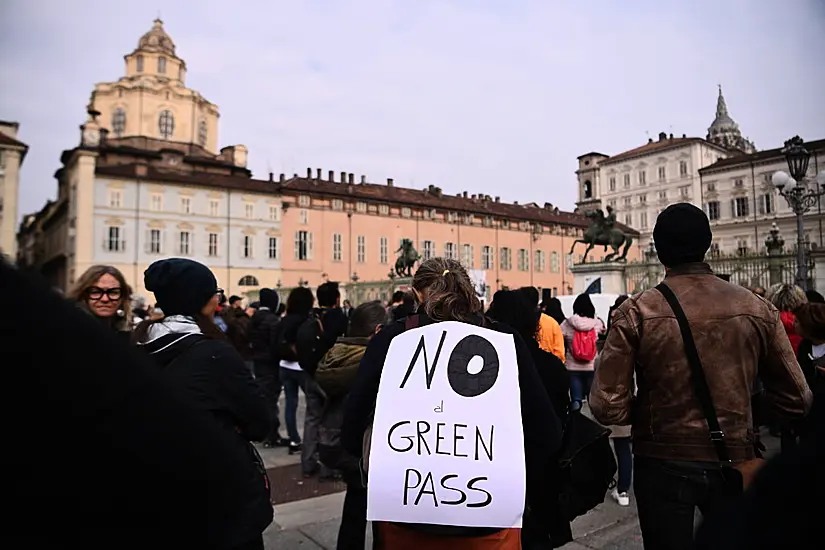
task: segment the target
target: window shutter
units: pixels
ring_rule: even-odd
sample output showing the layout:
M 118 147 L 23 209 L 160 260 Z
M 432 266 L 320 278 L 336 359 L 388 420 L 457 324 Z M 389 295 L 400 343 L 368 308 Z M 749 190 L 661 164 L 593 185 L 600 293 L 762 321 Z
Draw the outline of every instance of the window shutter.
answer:
M 144 252 L 146 253 L 150 253 L 151 251 L 151 231 L 152 230 L 148 229 L 143 233 L 145 234 L 144 243 Z
M 760 196 L 758 200 L 759 214 L 765 214 L 766 209 L 765 206 L 766 196 L 762 195 L 764 196 Z
M 311 232 L 307 232 L 307 259 L 313 259 L 313 235 Z
M 736 208 L 735 199 L 731 199 L 730 202 L 731 212 L 731 216 L 735 218 L 737 215 Z

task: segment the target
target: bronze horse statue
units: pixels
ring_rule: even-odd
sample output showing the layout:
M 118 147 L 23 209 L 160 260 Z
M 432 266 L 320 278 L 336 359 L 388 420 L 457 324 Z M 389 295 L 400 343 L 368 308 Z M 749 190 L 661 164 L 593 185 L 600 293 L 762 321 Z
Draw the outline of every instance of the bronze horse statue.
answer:
M 420 260 L 420 256 L 413 246 L 412 240 L 406 238 L 402 240 L 400 248 L 395 252 L 400 254 L 395 263 L 395 273 L 400 277 L 412 277 L 412 269 L 416 263 Z
M 620 229 L 613 227 L 606 230 L 603 212 L 599 211 L 597 212 L 589 212 L 584 215 L 592 221 L 584 233 L 583 238 L 575 240 L 572 245 L 569 254 L 573 254 L 576 244 L 583 243 L 588 245 L 583 257 L 582 263 L 586 263 L 588 254 L 596 246 L 604 246 L 605 253 L 609 246 L 614 250 L 604 258 L 604 262 L 615 261 L 619 262 L 626 261 L 629 249 L 633 242 L 632 237 L 628 236 Z M 620 250 L 623 244 L 624 247 L 620 255 Z

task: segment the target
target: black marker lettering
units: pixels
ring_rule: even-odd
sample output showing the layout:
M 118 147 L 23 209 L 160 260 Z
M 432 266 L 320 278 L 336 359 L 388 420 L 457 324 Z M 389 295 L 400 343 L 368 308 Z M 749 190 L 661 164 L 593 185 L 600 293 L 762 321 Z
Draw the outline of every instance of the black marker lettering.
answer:
M 454 436 L 453 437 L 453 455 L 457 457 L 469 457 L 465 454 L 459 454 L 458 449 L 458 444 L 459 440 L 463 440 L 466 438 L 462 435 L 459 435 L 458 432 L 459 428 L 466 428 L 469 426 L 462 424 L 455 424 L 453 427 Z
M 421 485 L 421 489 L 414 503 L 417 507 L 422 496 L 426 494 L 432 495 L 434 507 L 438 507 L 439 503 L 435 493 L 435 488 L 433 480 L 432 473 L 428 472 Z M 426 488 L 429 484 L 429 489 Z
M 408 505 L 408 492 L 410 489 L 414 489 L 420 485 L 422 479 L 421 474 L 417 470 L 413 469 L 407 469 L 405 473 L 405 481 L 403 503 L 405 506 Z M 416 475 L 417 479 L 413 485 L 410 485 L 410 474 L 412 473 Z
M 406 439 L 409 446 L 405 448 L 396 448 L 392 443 L 392 437 L 394 432 L 397 428 L 406 424 L 411 424 L 411 421 L 401 421 L 393 425 L 388 432 L 388 446 L 393 450 L 400 453 L 406 452 L 412 449 L 413 445 L 414 445 L 412 436 L 407 435 L 399 436 L 402 439 Z
M 458 500 L 450 501 L 445 500 L 440 503 L 447 505 L 459 505 L 463 503 L 467 500 L 466 494 L 461 490 L 447 485 L 446 482 L 459 476 L 455 474 L 449 474 L 442 477 L 441 482 L 441 486 L 445 489 L 456 492 L 460 494 L 460 498 Z
M 476 437 L 475 450 L 475 460 L 479 460 L 479 448 L 482 448 L 490 461 L 492 462 L 493 458 L 493 445 L 494 427 L 492 424 L 490 428 L 489 447 L 485 444 L 484 439 L 479 428 L 476 425 L 475 433 Z
M 447 332 L 443 331 L 437 348 L 432 367 L 431 369 L 428 364 L 424 337 L 422 334 L 417 348 L 414 354 L 404 377 L 399 388 L 403 389 L 412 372 L 414 367 L 417 362 L 419 355 L 423 352 L 424 365 L 426 378 L 426 386 L 428 390 L 431 388 L 431 384 L 442 348 Z
M 480 508 L 488 506 L 492 501 L 492 495 L 485 490 L 480 488 L 474 487 L 474 484 L 480 481 L 485 481 L 489 478 L 485 477 L 477 477 L 470 480 L 467 485 L 468 489 L 484 493 L 486 495 L 486 499 L 484 501 L 477 503 L 471 503 L 467 504 L 467 508 Z
M 418 421 L 417 426 L 418 455 L 422 455 L 421 449 L 423 444 L 424 448 L 426 448 L 426 455 L 432 455 L 426 440 L 423 436 L 430 431 L 430 426 L 428 422 L 424 421 Z M 424 429 L 422 431 L 422 425 Z
M 485 393 L 495 385 L 499 369 L 499 360 L 497 352 L 492 343 L 478 335 L 471 334 L 463 338 L 455 347 L 451 353 L 448 363 L 448 381 L 454 392 L 463 397 L 476 397 Z M 470 362 L 475 356 L 480 356 L 484 362 L 480 371 L 475 374 L 469 374 L 468 367 Z
M 435 450 L 435 454 L 440 455 L 445 455 L 449 456 L 451 454 L 448 452 L 444 452 L 440 451 L 440 443 L 446 438 L 441 434 L 441 430 L 447 425 L 444 423 L 436 423 L 436 437 Z

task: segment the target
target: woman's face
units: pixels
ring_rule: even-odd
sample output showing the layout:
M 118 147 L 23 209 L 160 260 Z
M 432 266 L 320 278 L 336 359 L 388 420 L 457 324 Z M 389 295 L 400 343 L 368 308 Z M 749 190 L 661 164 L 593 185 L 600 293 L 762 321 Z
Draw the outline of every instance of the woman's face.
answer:
M 219 293 L 214 294 L 208 303 L 202 308 L 201 313 L 203 315 L 206 317 L 210 317 L 214 315 L 218 307 L 220 297 L 221 293 L 217 292 Z
M 122 289 L 120 284 L 116 278 L 109 274 L 104 274 L 91 286 L 86 291 L 86 301 L 89 308 L 94 315 L 103 318 L 108 318 L 116 315 L 122 304 Z

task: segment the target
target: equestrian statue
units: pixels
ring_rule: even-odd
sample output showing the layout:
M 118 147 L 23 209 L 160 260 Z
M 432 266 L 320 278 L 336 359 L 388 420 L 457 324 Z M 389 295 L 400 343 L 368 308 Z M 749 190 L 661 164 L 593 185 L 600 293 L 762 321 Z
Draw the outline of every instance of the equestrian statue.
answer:
M 626 261 L 628 252 L 633 242 L 632 238 L 620 229 L 615 227 L 616 223 L 616 217 L 611 206 L 607 206 L 607 216 L 600 210 L 588 212 L 584 215 L 591 221 L 582 238 L 574 241 L 569 254 L 573 254 L 575 246 L 579 243 L 588 244 L 581 263 L 586 263 L 588 254 L 596 246 L 603 246 L 606 253 L 609 246 L 614 250 L 604 258 L 605 262 L 615 261 L 620 262 Z M 620 255 L 620 249 L 624 244 L 624 247 Z
M 420 260 L 420 256 L 413 246 L 412 240 L 406 238 L 402 239 L 400 248 L 395 253 L 400 253 L 395 263 L 395 272 L 400 277 L 412 277 L 412 269 L 416 263 Z

